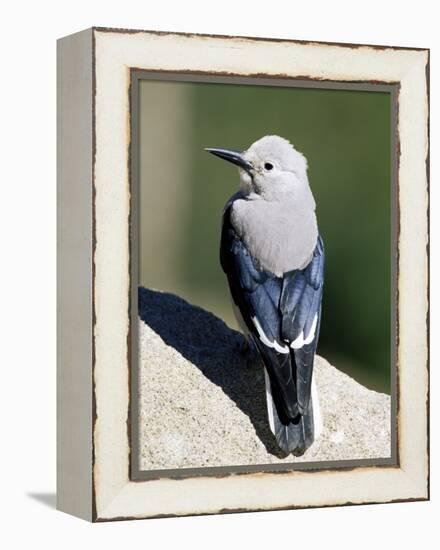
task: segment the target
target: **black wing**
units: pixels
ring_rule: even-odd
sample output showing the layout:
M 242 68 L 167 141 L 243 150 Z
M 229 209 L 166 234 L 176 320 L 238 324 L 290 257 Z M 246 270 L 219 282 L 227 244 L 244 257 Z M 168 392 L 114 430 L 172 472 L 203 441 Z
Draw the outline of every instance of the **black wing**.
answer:
M 293 347 L 293 352 L 296 368 L 297 396 L 298 406 L 301 413 L 306 412 L 310 398 L 314 356 L 318 341 L 321 316 L 321 307 L 324 278 L 324 249 L 322 240 L 319 236 L 311 261 L 305 269 L 293 271 L 284 275 L 282 291 L 280 299 L 280 312 L 282 319 L 281 337 L 291 345 L 302 336 L 307 343 Z M 307 342 L 307 335 L 310 335 L 310 341 Z
M 221 265 L 227 276 L 232 297 L 240 311 L 247 328 L 261 355 L 270 378 L 276 411 L 283 424 L 297 422 L 299 416 L 308 413 L 314 357 L 319 333 L 323 278 L 324 256 L 322 240 L 319 238 L 312 260 L 305 269 L 292 271 L 280 278 L 259 268 L 247 249 L 235 231 L 230 220 L 231 206 L 224 213 L 220 251 Z M 314 327 L 313 337 L 309 342 L 306 338 Z M 300 347 L 302 333 L 306 343 Z M 293 342 L 297 349 L 290 347 Z

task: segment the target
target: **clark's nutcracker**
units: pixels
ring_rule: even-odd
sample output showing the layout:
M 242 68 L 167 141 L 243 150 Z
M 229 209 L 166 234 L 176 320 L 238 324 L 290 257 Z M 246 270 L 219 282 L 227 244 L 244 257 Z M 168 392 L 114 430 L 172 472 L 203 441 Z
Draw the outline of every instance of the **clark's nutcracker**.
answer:
M 238 166 L 240 177 L 240 190 L 227 201 L 223 216 L 220 251 L 220 263 L 228 279 L 235 315 L 250 344 L 257 349 L 264 365 L 268 416 L 270 427 L 282 451 L 286 454 L 302 455 L 319 435 L 321 422 L 317 395 L 312 379 L 313 363 L 319 334 L 324 273 L 324 255 L 323 242 L 318 232 L 314 200 L 307 177 L 307 160 L 287 140 L 278 136 L 265 136 L 254 143 L 244 152 L 218 148 L 206 148 L 207 151 Z

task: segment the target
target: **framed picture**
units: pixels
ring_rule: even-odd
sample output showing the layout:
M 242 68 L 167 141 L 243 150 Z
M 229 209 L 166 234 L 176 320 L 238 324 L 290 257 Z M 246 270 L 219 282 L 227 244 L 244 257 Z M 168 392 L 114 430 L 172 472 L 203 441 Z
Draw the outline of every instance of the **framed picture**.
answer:
M 94 28 L 60 39 L 58 52 L 58 509 L 94 521 L 423 500 L 429 499 L 428 227 L 429 171 L 429 50 L 417 49 Z

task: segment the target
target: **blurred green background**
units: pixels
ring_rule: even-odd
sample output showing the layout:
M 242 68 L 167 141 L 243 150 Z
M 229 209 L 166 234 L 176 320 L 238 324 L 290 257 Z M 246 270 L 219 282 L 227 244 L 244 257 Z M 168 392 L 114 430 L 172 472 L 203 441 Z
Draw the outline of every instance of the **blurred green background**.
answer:
M 222 209 L 228 197 L 238 189 L 238 172 L 235 167 L 203 151 L 206 146 L 244 149 L 263 135 L 278 134 L 290 140 L 308 159 L 310 183 L 316 200 L 319 226 L 326 248 L 326 276 L 319 353 L 336 366 L 370 388 L 390 393 L 391 240 L 391 93 L 246 85 L 143 81 L 140 85 L 140 284 L 147 287 L 172 292 L 214 313 L 235 329 L 236 323 L 231 310 L 226 280 L 219 264 L 218 251 Z

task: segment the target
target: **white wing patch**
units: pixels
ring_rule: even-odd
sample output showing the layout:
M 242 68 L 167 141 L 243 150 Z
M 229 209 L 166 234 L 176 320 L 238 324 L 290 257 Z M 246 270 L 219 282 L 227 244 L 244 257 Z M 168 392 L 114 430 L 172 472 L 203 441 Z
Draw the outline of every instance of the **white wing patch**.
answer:
M 295 349 L 299 349 L 303 347 L 305 345 L 310 344 L 313 340 L 315 336 L 316 329 L 317 323 L 317 315 L 316 313 L 309 333 L 307 337 L 305 339 L 303 331 L 300 334 L 290 345 L 291 348 Z
M 289 353 L 289 349 L 288 346 L 283 346 L 279 344 L 275 340 L 272 342 L 268 339 L 261 326 L 257 318 L 258 317 L 252 317 L 252 321 L 258 332 L 260 340 L 267 346 L 275 349 L 277 352 L 285 354 Z

